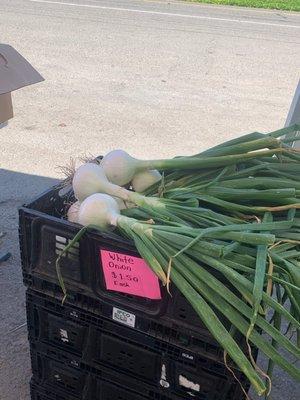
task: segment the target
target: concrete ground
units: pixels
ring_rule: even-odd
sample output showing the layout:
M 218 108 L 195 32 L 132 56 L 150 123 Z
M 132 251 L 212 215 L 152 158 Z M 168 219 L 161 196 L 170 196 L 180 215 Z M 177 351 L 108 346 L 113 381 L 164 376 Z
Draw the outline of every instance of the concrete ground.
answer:
M 46 79 L 44 83 L 14 93 L 15 117 L 6 128 L 0 130 L 0 230 L 7 233 L 0 249 L 12 251 L 13 256 L 9 261 L 0 265 L 1 304 L 0 309 L 1 364 L 0 383 L 1 400 L 29 400 L 28 385 L 30 372 L 24 310 L 24 298 L 18 249 L 17 226 L 17 207 L 54 183 L 59 176 L 57 166 L 67 164 L 70 158 L 86 154 L 102 154 L 113 148 L 124 148 L 137 157 L 161 157 L 191 154 L 235 136 L 255 130 L 268 131 L 283 126 L 299 76 L 300 58 L 300 14 L 198 5 L 174 2 L 88 0 L 0 0 L 0 41 L 14 46 L 35 66 Z M 295 400 L 299 398 L 299 387 L 284 374 L 276 370 L 272 400 Z

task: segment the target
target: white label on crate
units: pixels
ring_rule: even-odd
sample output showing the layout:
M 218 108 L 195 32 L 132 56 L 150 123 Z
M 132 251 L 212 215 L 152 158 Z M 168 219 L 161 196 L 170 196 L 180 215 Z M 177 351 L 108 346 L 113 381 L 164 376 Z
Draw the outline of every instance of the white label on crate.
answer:
M 60 336 L 62 341 L 65 342 L 69 342 L 68 333 L 65 329 L 60 329 Z
M 113 319 L 114 320 L 134 328 L 135 326 L 135 315 L 123 310 L 113 307 L 112 317 Z

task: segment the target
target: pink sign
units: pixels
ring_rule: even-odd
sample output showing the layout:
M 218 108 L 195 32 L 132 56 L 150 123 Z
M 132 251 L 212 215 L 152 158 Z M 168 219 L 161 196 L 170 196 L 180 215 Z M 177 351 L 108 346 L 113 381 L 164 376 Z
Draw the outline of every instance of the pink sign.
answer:
M 105 250 L 100 250 L 100 253 L 106 286 L 107 289 L 120 292 L 126 293 L 151 299 L 161 299 L 161 295 L 159 281 L 157 277 L 143 259 L 141 258 Z

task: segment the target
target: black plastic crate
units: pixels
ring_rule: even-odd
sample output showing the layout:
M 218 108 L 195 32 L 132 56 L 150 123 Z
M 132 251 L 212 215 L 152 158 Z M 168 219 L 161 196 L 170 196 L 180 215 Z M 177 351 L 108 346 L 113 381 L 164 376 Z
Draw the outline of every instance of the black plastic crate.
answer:
M 64 279 L 69 295 L 68 301 L 72 302 L 74 292 L 83 299 L 90 298 L 89 304 L 95 303 L 94 311 L 100 310 L 100 304 L 109 304 L 138 316 L 152 318 L 152 321 L 159 321 L 160 325 L 168 327 L 183 333 L 191 331 L 200 336 L 207 330 L 193 309 L 175 287 L 171 286 L 172 297 L 170 297 L 165 288 L 161 287 L 162 300 L 152 300 L 136 296 L 111 291 L 106 289 L 100 258 L 100 249 L 123 253 L 132 256 L 140 257 L 131 241 L 127 241 L 116 235 L 96 232 L 87 232 L 82 239 L 79 246 L 70 250 L 62 260 L 61 267 Z M 40 291 L 41 284 L 38 288 L 33 285 L 41 280 L 47 283 L 43 286 L 53 287 L 59 284 L 55 268 L 55 262 L 62 249 L 79 230 L 79 226 L 62 218 L 66 213 L 66 205 L 68 198 L 59 196 L 59 187 L 54 187 L 29 204 L 19 209 L 19 231 L 21 255 L 24 279 L 25 284 Z M 60 289 L 53 291 L 58 295 Z
M 202 346 L 195 347 L 193 351 L 180 347 L 126 327 L 104 318 L 96 317 L 68 305 L 64 305 L 50 298 L 44 298 L 29 290 L 27 294 L 27 314 L 29 338 L 32 342 L 40 342 L 68 352 L 79 357 L 81 361 L 96 368 L 102 365 L 108 365 L 112 368 L 116 368 L 125 373 L 139 378 L 155 385 L 161 380 L 162 371 L 164 366 L 166 375 L 172 375 L 171 381 L 176 381 L 179 375 L 192 374 L 196 376 L 211 374 L 224 378 L 229 382 L 229 386 L 237 384 L 232 375 L 221 361 L 221 350 L 217 348 L 219 354 L 213 353 L 209 336 L 207 343 L 203 337 Z M 235 374 L 246 385 L 246 381 L 240 371 L 235 370 Z
M 50 310 L 52 309 L 71 317 L 83 321 L 97 321 L 102 318 L 111 321 L 115 321 L 118 325 L 128 327 L 134 336 L 135 331 L 143 333 L 151 337 L 173 345 L 180 348 L 187 353 L 192 352 L 204 355 L 208 358 L 218 361 L 223 360 L 223 351 L 208 331 L 203 329 L 198 331 L 176 324 L 171 320 L 159 318 L 152 318 L 145 314 L 136 312 L 128 309 L 115 307 L 114 303 L 107 302 L 86 296 L 79 293 L 70 291 L 67 300 L 64 304 L 64 307 L 61 306 L 62 296 L 61 290 L 57 285 L 36 277 L 30 276 L 25 276 L 25 281 L 28 287 L 28 295 L 33 296 L 35 292 L 37 297 L 34 301 L 38 298 L 42 299 L 42 303 Z
M 45 350 L 42 354 L 39 350 L 31 349 L 33 376 L 31 383 L 31 396 L 32 400 L 130 400 L 144 400 L 148 399 L 159 400 L 171 400 L 171 398 L 164 395 L 158 391 L 146 385 L 142 385 L 136 380 L 131 380 L 115 371 L 106 368 L 96 373 L 89 370 L 78 369 L 77 363 L 69 365 L 70 360 L 61 354 L 55 360 L 50 349 Z M 179 400 L 180 398 L 175 396 L 173 400 Z M 45 355 L 45 352 L 50 354 Z
M 39 342 L 31 343 L 31 353 L 33 377 L 33 381 L 43 386 L 46 390 L 51 390 L 59 395 L 68 394 L 76 399 L 87 400 L 140 400 L 144 399 L 163 400 L 195 399 L 202 400 L 241 400 L 243 397 L 237 387 L 238 384 L 231 385 L 224 379 L 212 374 L 206 374 L 196 378 L 193 374 L 180 375 L 180 380 L 173 382 L 162 379 L 158 385 L 152 385 L 131 376 L 124 374 L 118 369 L 108 368 L 106 365 L 96 369 L 85 364 L 76 356 L 64 351 L 43 344 Z

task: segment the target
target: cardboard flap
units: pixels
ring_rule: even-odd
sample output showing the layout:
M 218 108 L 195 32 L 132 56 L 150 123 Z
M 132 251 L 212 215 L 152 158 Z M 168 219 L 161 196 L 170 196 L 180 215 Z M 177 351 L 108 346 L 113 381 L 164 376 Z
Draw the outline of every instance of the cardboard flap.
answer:
M 12 102 L 11 93 L 6 93 L 8 94 L 4 94 L 0 95 L 0 124 L 5 122 L 12 118 L 13 116 L 13 111 Z
M 0 94 L 4 94 L 16 90 L 25 86 L 31 85 L 40 82 L 44 80 L 42 76 L 35 70 L 27 60 L 23 57 L 12 47 L 4 44 L 0 44 Z

